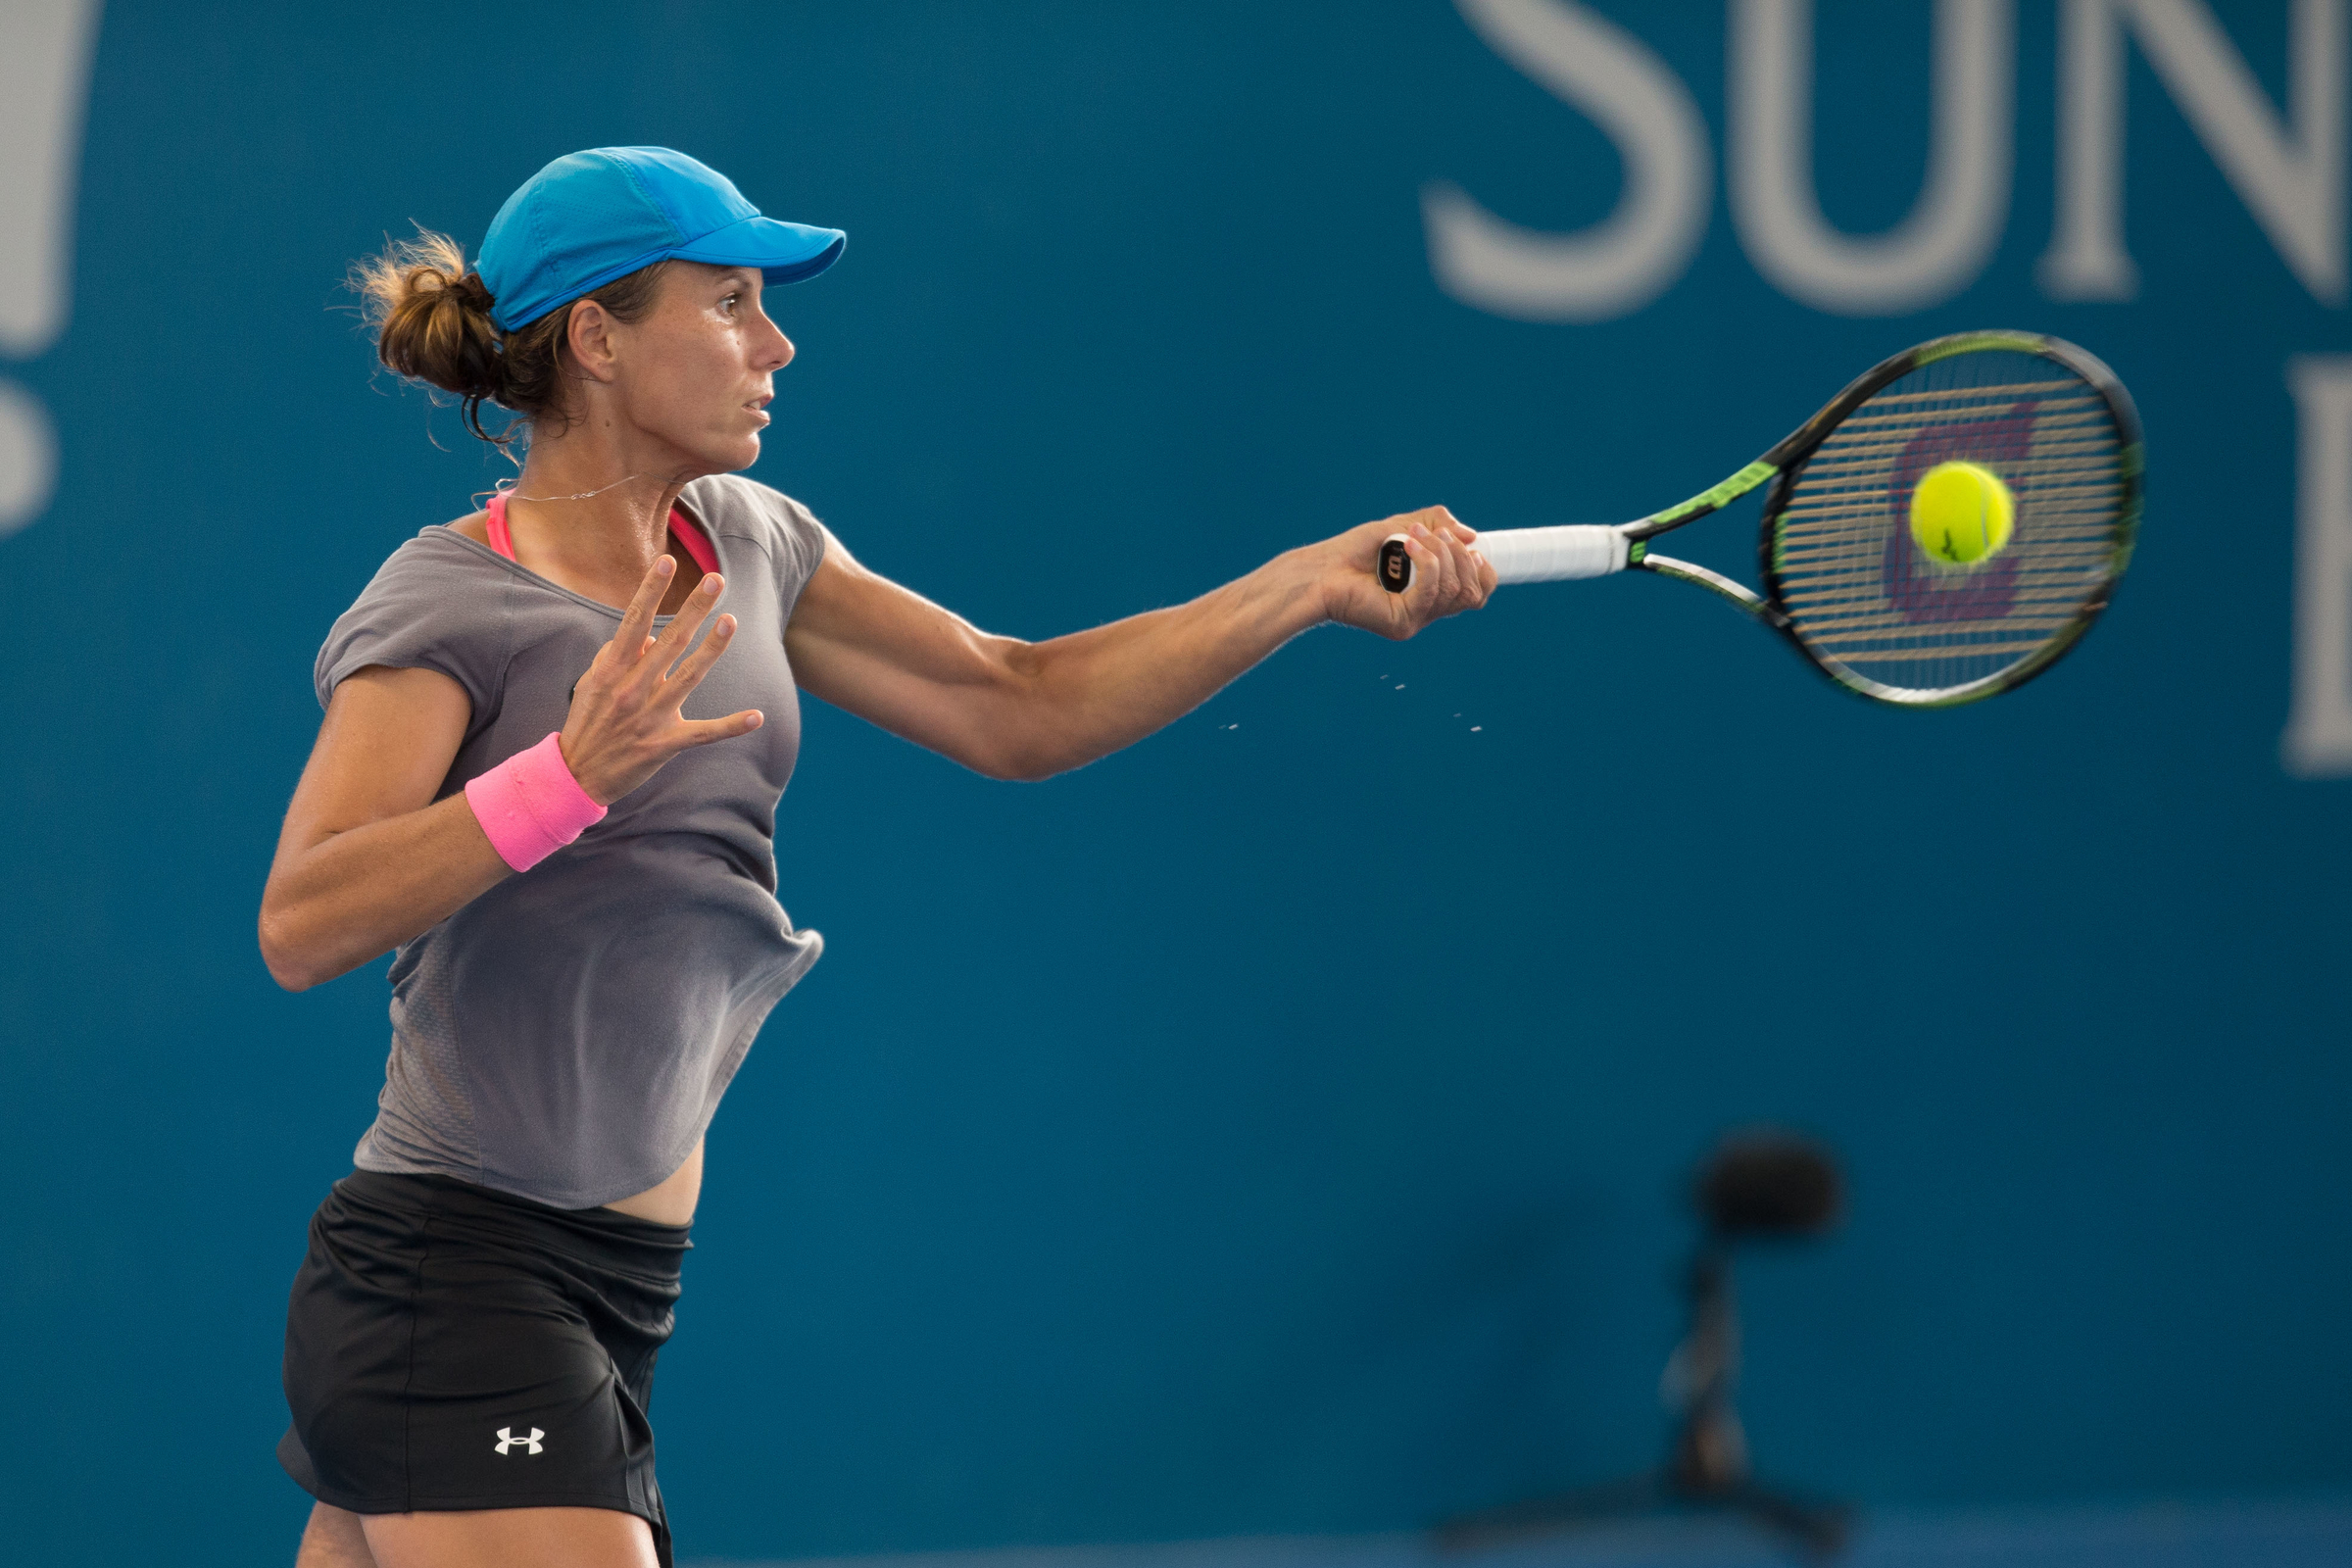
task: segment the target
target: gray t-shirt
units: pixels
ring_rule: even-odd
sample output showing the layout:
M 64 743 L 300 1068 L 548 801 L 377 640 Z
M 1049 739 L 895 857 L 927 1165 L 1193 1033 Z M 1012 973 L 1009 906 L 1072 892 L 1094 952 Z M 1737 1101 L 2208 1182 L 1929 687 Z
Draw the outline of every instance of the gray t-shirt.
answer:
M 491 889 L 400 949 L 390 969 L 392 1043 L 377 1117 L 354 1154 L 366 1171 L 445 1174 L 561 1207 L 591 1208 L 656 1186 L 691 1153 L 768 1010 L 819 956 L 821 937 L 793 927 L 775 896 L 774 812 L 798 756 L 800 710 L 783 635 L 799 595 L 824 556 L 825 530 L 797 501 L 738 476 L 690 483 L 679 502 L 709 535 L 727 584 L 720 606 L 740 622 L 732 646 L 683 707 L 690 719 L 760 708 L 765 723 L 754 733 L 680 753 L 573 844 Z M 471 719 L 438 799 L 564 726 L 573 685 L 617 627 L 619 612 L 565 590 L 445 526 L 430 526 L 400 547 L 329 633 L 315 669 L 322 707 L 343 678 L 368 665 L 434 668 L 461 683 L 471 701 Z

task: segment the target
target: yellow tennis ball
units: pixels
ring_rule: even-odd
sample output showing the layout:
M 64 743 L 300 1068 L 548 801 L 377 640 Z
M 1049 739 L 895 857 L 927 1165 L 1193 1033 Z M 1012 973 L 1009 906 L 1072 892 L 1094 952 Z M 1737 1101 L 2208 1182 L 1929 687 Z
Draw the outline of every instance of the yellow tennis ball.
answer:
M 1978 464 L 1946 461 L 1931 468 L 1918 482 L 1911 498 L 1910 528 L 1918 548 L 1936 560 L 1957 564 L 1975 564 L 1999 553 L 2009 543 L 2014 527 L 2014 502 L 2008 487 L 1995 473 Z

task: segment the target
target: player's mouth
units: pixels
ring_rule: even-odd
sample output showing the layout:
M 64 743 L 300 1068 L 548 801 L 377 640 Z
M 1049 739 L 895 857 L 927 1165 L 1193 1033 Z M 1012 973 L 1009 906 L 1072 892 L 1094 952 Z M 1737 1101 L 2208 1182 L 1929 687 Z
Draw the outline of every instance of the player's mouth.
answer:
M 770 416 L 765 412 L 768 404 L 772 402 L 772 394 L 767 394 L 749 401 L 743 406 L 756 416 L 760 423 L 764 425 L 770 422 Z

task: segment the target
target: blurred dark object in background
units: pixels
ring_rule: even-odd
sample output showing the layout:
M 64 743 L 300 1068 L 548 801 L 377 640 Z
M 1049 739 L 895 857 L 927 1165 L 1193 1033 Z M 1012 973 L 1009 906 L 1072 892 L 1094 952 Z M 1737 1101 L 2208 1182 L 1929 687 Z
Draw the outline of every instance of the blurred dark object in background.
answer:
M 1843 1186 L 1830 1152 L 1818 1143 L 1770 1128 L 1727 1136 L 1693 1181 L 1694 1203 L 1719 1242 L 1745 1238 L 1788 1239 L 1823 1234 L 1842 1217 Z
M 1451 1552 L 1476 1550 L 1568 1528 L 1660 1511 L 1708 1510 L 1742 1515 L 1808 1555 L 1825 1558 L 1839 1552 L 1848 1538 L 1850 1511 L 1844 1504 L 1809 1499 L 1756 1483 L 1734 1398 L 1740 1357 L 1740 1331 L 1732 1280 L 1732 1252 L 1737 1244 L 1788 1242 L 1818 1237 L 1837 1226 L 1844 1207 L 1843 1182 L 1830 1152 L 1818 1142 L 1775 1128 L 1753 1128 L 1725 1136 L 1700 1167 L 1692 1182 L 1692 1200 L 1705 1229 L 1685 1279 L 1690 1304 L 1690 1326 L 1661 1376 L 1661 1394 L 1678 1420 L 1665 1467 L 1611 1483 L 1510 1504 L 1449 1520 L 1438 1530 L 1439 1545 Z

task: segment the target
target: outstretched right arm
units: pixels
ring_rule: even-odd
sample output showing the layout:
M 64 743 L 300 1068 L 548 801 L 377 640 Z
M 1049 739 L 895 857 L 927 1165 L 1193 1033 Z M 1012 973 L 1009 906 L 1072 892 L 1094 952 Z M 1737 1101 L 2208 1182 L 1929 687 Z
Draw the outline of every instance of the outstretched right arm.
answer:
M 470 701 L 460 683 L 437 670 L 371 665 L 342 680 L 332 695 L 319 735 L 289 808 L 262 903 L 258 933 L 265 962 L 280 986 L 299 991 L 336 977 L 423 933 L 514 872 L 493 846 L 463 792 L 435 802 L 471 718 Z M 710 575 L 657 639 L 652 622 L 673 566 L 665 555 L 648 572 L 615 632 L 576 686 L 561 742 L 564 761 L 583 791 L 606 807 L 637 787 L 681 750 L 751 732 L 762 722 L 758 710 L 710 720 L 683 720 L 679 707 L 723 652 L 735 628 L 734 616 L 721 615 L 701 647 L 679 660 L 717 599 L 721 579 Z

